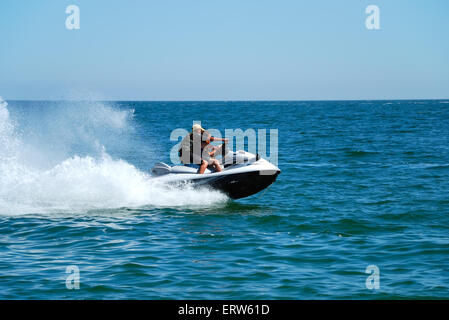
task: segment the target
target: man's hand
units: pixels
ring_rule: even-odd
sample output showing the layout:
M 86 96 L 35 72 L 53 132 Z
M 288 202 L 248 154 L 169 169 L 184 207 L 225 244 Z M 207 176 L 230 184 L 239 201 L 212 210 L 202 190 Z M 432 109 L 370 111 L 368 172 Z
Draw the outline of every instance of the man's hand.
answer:
M 210 157 L 211 156 L 215 156 L 215 152 L 217 151 L 218 147 L 214 146 L 211 148 L 211 152 L 209 152 Z

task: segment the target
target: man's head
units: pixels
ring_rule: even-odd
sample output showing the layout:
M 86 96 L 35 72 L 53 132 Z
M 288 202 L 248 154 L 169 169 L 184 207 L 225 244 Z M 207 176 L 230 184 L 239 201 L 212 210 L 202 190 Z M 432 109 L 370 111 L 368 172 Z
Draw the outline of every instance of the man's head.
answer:
M 192 127 L 192 132 L 195 133 L 200 134 L 204 132 L 206 130 L 202 128 L 201 125 L 198 124 L 194 124 Z

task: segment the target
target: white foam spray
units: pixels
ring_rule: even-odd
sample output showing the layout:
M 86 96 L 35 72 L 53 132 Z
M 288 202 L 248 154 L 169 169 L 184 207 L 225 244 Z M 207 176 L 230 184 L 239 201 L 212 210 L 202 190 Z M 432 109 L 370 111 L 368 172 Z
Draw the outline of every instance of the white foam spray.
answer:
M 129 113 L 96 103 L 94 107 L 87 110 L 71 110 L 67 108 L 60 108 L 57 112 L 67 112 L 57 117 L 58 121 L 42 121 L 46 123 L 52 123 L 51 128 L 45 127 L 47 133 L 43 135 L 44 127 L 34 127 L 25 134 L 17 128 L 18 124 L 11 120 L 6 102 L 0 98 L 0 214 L 15 215 L 34 213 L 81 213 L 96 209 L 151 206 L 159 207 L 206 206 L 227 201 L 227 197 L 218 192 L 204 190 L 200 192 L 186 187 L 181 190 L 175 187 L 162 184 L 152 180 L 149 174 L 138 169 L 133 165 L 121 159 L 113 159 L 105 150 L 100 139 L 111 135 L 110 130 L 128 130 Z M 83 154 L 70 154 L 71 150 L 67 146 L 75 142 L 85 145 Z M 101 126 L 104 130 L 97 130 Z

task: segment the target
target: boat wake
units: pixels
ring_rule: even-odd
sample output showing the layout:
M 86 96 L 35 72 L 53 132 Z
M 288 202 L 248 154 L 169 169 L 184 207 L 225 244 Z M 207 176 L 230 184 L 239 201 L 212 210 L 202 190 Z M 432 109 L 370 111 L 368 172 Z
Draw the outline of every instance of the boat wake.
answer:
M 198 192 L 185 185 L 181 191 L 178 187 L 165 185 L 151 179 L 150 175 L 124 160 L 114 158 L 106 152 L 103 142 L 108 139 L 115 139 L 132 126 L 130 112 L 116 109 L 96 103 L 81 110 L 62 106 L 55 112 L 40 113 L 34 121 L 11 118 L 7 103 L 0 98 L 0 214 L 9 215 L 59 213 L 78 213 L 98 209 L 151 206 L 160 207 L 193 206 L 206 206 L 227 201 L 227 197 L 219 192 L 206 190 Z M 120 145 L 120 141 L 105 141 L 116 147 Z M 53 127 L 48 131 L 48 123 Z

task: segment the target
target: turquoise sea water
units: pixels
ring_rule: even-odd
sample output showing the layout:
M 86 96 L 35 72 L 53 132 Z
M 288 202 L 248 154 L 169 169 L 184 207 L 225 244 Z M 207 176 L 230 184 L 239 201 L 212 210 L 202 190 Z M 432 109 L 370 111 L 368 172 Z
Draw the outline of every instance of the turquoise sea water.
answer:
M 449 101 L 430 101 L 224 102 L 76 102 L 15 101 L 0 102 L 0 299 L 362 299 L 449 298 Z M 278 165 L 283 172 L 266 192 L 233 202 L 217 192 L 171 189 L 150 182 L 148 173 L 155 161 L 169 162 L 169 152 L 177 141 L 169 141 L 172 129 L 190 127 L 193 120 L 200 120 L 207 129 L 279 129 Z M 376 265 L 380 272 L 380 288 L 372 290 L 366 288 L 366 267 Z M 66 286 L 67 266 L 77 266 L 80 276 L 80 289 L 69 290 Z

